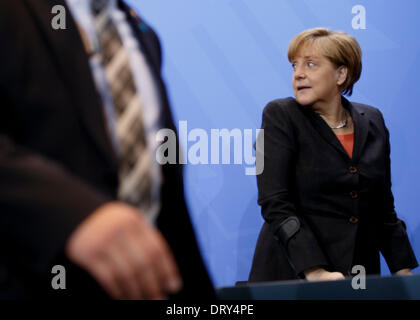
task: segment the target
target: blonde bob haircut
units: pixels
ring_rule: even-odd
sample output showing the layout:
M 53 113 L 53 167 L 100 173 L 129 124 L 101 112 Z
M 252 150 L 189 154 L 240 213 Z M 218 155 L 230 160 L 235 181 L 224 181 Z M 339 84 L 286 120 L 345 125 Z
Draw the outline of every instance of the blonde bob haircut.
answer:
M 293 38 L 289 45 L 288 52 L 288 59 L 291 63 L 298 53 L 299 50 L 305 45 L 315 45 L 315 48 L 320 51 L 320 53 L 330 60 L 337 68 L 343 66 L 348 69 L 346 81 L 340 87 L 342 94 L 352 95 L 353 87 L 360 77 L 362 68 L 362 53 L 359 44 L 355 38 L 344 32 L 338 31 L 334 31 L 324 28 L 312 28 L 304 31 Z

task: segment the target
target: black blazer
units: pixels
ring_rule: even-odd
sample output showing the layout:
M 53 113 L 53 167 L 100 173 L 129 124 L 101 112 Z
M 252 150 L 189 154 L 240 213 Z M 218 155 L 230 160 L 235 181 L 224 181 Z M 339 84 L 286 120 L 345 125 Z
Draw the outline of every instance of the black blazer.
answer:
M 106 131 L 106 124 L 101 100 L 96 90 L 88 62 L 88 57 L 77 29 L 64 0 L 16 0 L 0 2 L 0 298 L 26 298 L 46 296 L 105 297 L 102 291 L 88 275 L 65 259 L 63 251 L 66 240 L 75 228 L 92 212 L 102 204 L 117 199 L 118 169 L 117 159 Z M 157 224 L 173 251 L 184 281 L 184 290 L 177 298 L 193 297 L 198 298 L 213 297 L 213 288 L 200 255 L 184 199 L 181 166 L 168 164 L 163 167 L 162 208 Z M 156 34 L 121 0 L 118 5 L 125 11 L 136 36 L 144 48 L 146 56 L 157 81 L 163 103 L 164 127 L 175 130 L 161 73 L 161 48 Z M 52 277 L 51 271 L 53 264 L 62 264 L 67 267 L 67 289 L 62 292 L 53 291 L 50 285 Z M 53 30 L 51 26 L 51 10 L 54 5 L 64 5 L 67 9 L 67 30 Z
M 392 273 L 403 268 L 414 268 L 418 265 L 407 236 L 404 222 L 398 219 L 394 209 L 394 199 L 391 191 L 389 134 L 380 111 L 373 107 L 348 101 L 343 96 L 342 104 L 351 114 L 355 129 L 353 155 L 351 159 L 333 132 L 322 118 L 309 107 L 301 106 L 292 98 L 281 99 L 270 102 L 263 111 L 262 124 L 264 131 L 264 171 L 257 177 L 258 189 L 258 200 L 265 222 L 260 233 L 254 255 L 249 281 L 264 281 L 303 278 L 302 272 L 308 268 L 320 265 L 331 271 L 338 271 L 348 276 L 353 265 L 359 264 L 364 265 L 368 274 L 380 273 L 379 250 L 384 256 Z

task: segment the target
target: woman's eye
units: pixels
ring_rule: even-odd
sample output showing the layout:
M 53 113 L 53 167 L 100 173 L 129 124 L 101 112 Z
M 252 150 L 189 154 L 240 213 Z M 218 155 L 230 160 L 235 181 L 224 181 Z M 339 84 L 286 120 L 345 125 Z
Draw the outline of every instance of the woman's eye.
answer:
M 309 62 L 307 63 L 308 67 L 313 67 L 316 65 L 312 62 Z
M 295 63 L 291 63 L 293 64 L 291 65 L 294 71 L 296 68 L 296 64 Z

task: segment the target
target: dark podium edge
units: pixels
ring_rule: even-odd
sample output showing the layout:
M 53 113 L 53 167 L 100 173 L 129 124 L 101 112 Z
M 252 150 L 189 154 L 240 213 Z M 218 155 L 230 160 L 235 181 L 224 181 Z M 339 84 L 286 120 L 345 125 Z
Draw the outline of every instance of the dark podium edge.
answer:
M 352 284 L 353 279 L 349 277 L 344 280 L 337 281 L 315 282 L 308 282 L 305 280 L 283 281 L 250 283 L 243 282 L 236 286 L 216 288 L 217 298 L 223 300 L 420 300 L 420 274 L 409 276 L 366 276 L 366 289 L 353 289 Z

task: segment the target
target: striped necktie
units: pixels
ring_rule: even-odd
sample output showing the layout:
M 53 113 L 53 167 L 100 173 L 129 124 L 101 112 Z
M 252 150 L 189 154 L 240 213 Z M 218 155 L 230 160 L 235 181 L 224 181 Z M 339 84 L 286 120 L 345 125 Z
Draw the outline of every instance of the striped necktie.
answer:
M 143 213 L 147 214 L 151 206 L 151 182 L 150 167 L 151 155 L 146 143 L 146 134 L 143 124 L 142 107 L 141 98 L 136 89 L 133 76 L 131 72 L 128 54 L 123 45 L 115 25 L 112 20 L 108 8 L 109 0 L 91 0 L 91 7 L 94 18 L 94 22 L 102 58 L 102 63 L 114 105 L 116 121 L 116 134 L 120 145 L 119 164 L 119 180 L 118 199 L 139 208 Z

